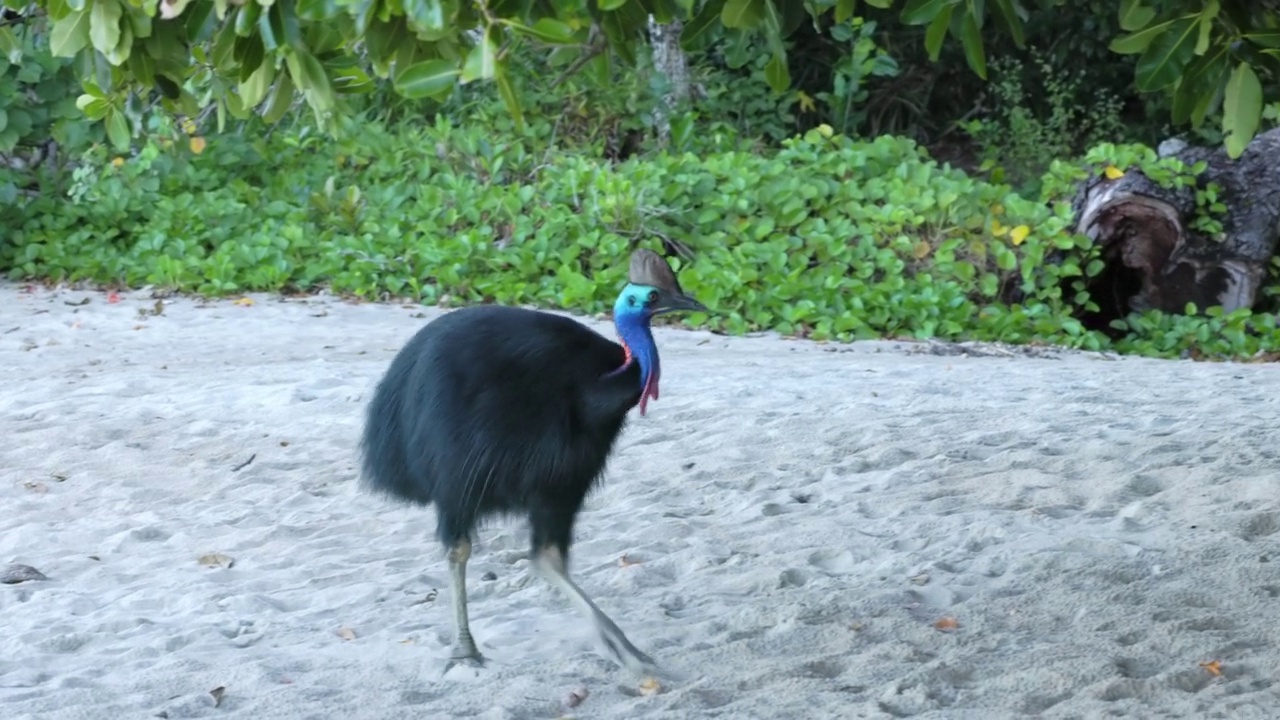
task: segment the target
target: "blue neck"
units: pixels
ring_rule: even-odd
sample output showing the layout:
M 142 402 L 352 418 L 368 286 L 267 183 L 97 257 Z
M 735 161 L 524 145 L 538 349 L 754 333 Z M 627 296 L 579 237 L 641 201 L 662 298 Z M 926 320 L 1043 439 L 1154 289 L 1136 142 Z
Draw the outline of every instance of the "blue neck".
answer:
M 639 403 L 642 415 L 644 414 L 648 399 L 657 398 L 660 373 L 660 360 L 650 327 L 650 315 L 640 304 L 630 305 L 627 302 L 628 293 L 624 291 L 615 306 L 614 313 L 615 325 L 618 336 L 631 358 L 628 362 L 638 363 L 640 370 L 640 382 L 642 394 Z

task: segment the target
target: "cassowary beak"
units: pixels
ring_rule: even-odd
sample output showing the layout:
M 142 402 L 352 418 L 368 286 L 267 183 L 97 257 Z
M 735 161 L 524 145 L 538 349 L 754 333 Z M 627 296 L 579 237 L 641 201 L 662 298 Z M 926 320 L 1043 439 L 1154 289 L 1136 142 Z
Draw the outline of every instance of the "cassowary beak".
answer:
M 704 305 L 694 298 L 681 292 L 662 292 L 657 302 L 651 310 L 655 314 L 681 311 L 694 312 L 709 312 Z

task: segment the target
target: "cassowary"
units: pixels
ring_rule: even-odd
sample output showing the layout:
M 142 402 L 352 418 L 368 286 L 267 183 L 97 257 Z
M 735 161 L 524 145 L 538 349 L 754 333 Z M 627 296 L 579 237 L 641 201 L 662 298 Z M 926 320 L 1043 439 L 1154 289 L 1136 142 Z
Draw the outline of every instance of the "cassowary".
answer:
M 361 446 L 364 483 L 372 490 L 424 506 L 435 505 L 438 537 L 447 551 L 455 635 L 448 668 L 462 661 L 479 667 L 484 661 L 469 630 L 465 577 L 473 530 L 482 518 L 501 513 L 525 513 L 531 529 L 531 568 L 568 597 L 593 624 L 603 645 L 620 665 L 637 670 L 653 664 L 570 578 L 566 569 L 575 520 L 585 496 L 601 476 L 630 409 L 638 405 L 643 416 L 649 398 L 657 399 L 661 364 L 649 324 L 654 315 L 674 311 L 706 311 L 702 304 L 683 292 L 665 259 L 643 248 L 632 255 L 628 281 L 613 307 L 618 344 L 570 318 L 532 310 L 491 305 L 463 308 L 444 315 L 422 328 L 393 360 L 369 404 Z

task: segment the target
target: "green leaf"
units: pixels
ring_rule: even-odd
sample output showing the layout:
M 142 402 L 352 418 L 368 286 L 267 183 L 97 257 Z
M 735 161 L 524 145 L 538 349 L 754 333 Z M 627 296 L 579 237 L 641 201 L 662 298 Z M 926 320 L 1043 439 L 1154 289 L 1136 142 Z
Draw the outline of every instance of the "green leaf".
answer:
M 77 108 L 82 111 L 87 118 L 94 121 L 102 120 L 111 108 L 110 104 L 106 99 L 90 94 L 86 93 L 80 95 L 76 101 Z
M 881 9 L 887 9 L 891 8 L 893 3 L 896 0 L 866 0 L 868 5 Z
M 703 49 L 718 26 L 726 0 L 708 0 L 694 17 L 685 23 L 681 32 L 680 41 L 681 48 L 688 52 L 696 51 Z
M 11 64 L 21 64 L 23 53 L 22 45 L 21 44 L 8 26 L 0 26 L 0 50 L 8 59 Z
M 446 21 L 444 5 L 442 0 L 404 0 L 403 4 L 406 15 L 415 29 L 421 29 L 433 36 L 437 36 L 446 29 Z
M 611 11 L 623 7 L 629 0 L 599 0 L 598 6 L 601 11 Z
M 274 81 L 276 73 L 275 63 L 268 61 L 260 63 L 258 67 L 251 73 L 245 81 L 240 83 L 238 87 L 241 103 L 246 110 L 257 106 L 266 96 Z M 238 114 L 233 111 L 233 115 Z
M 106 131 L 110 141 L 117 151 L 124 152 L 129 149 L 130 136 L 128 122 L 122 112 L 113 109 L 106 115 L 105 122 Z
M 465 60 L 460 77 L 461 82 L 465 83 L 480 79 L 490 79 L 494 77 L 496 62 L 496 48 L 489 31 L 486 31 L 468 54 Z
M 1260 31 L 1243 33 L 1241 36 L 1252 44 L 1268 48 L 1280 48 L 1280 30 L 1264 30 Z
M 947 33 L 955 6 L 948 5 L 929 23 L 925 35 L 925 45 L 930 61 L 937 61 L 939 56 L 942 45 Z
M 987 69 L 984 46 L 978 21 L 973 12 L 966 12 L 962 20 L 961 28 L 961 38 L 968 64 L 979 77 L 985 80 L 987 76 Z
M 835 7 L 835 23 L 843 23 L 852 17 L 856 9 L 856 0 L 837 0 Z
M 511 116 L 517 132 L 522 132 L 524 127 L 522 110 L 517 93 L 507 73 L 505 65 L 499 65 L 496 71 L 495 81 L 504 104 Z
M 1219 0 L 1208 0 L 1205 7 L 1199 17 L 1199 30 L 1197 42 L 1195 46 L 1194 52 L 1197 56 L 1201 56 L 1208 50 L 1214 21 L 1219 13 L 1220 7 Z
M 943 0 L 908 0 L 901 13 L 901 19 L 904 24 L 917 25 L 929 23 L 941 12 L 944 6 L 951 4 Z
M 1134 54 L 1143 52 L 1150 46 L 1154 39 L 1160 36 L 1174 24 L 1175 20 L 1170 20 L 1147 29 L 1114 39 L 1109 45 L 1111 51 L 1120 54 Z
M 1261 119 L 1263 100 L 1261 82 L 1249 63 L 1242 61 L 1231 74 L 1226 86 L 1223 104 L 1223 118 L 1222 125 L 1228 154 L 1232 159 L 1239 158 L 1257 131 Z
M 1187 65 L 1195 55 L 1194 48 L 1197 36 L 1196 29 L 1198 25 L 1195 18 L 1185 18 L 1175 22 L 1170 31 L 1157 38 L 1138 59 L 1135 71 L 1138 90 L 1145 92 L 1154 92 L 1169 87 L 1178 81 Z
M 777 54 L 774 54 L 766 65 L 764 69 L 767 82 L 775 92 L 781 93 L 787 90 L 791 84 L 791 79 L 785 56 Z
M 1119 12 L 1119 22 L 1121 29 L 1127 32 L 1134 32 L 1140 30 L 1153 20 L 1157 14 L 1155 9 L 1141 6 L 1141 0 L 1121 0 Z
M 540 19 L 532 26 L 515 25 L 517 28 L 526 33 L 549 43 L 558 44 L 569 44 L 575 41 L 575 32 L 568 24 L 553 18 L 545 17 Z
M 396 91 L 407 98 L 414 99 L 440 95 L 452 89 L 457 82 L 461 72 L 453 61 L 441 59 L 433 59 L 414 64 L 395 74 L 393 83 Z
M 89 43 L 91 20 L 89 11 L 81 11 L 69 14 L 54 22 L 50 37 L 50 50 L 55 57 L 73 57 Z
M 1205 112 L 1209 109 L 1206 102 L 1219 92 L 1230 69 L 1226 61 L 1229 49 L 1226 45 L 1220 45 L 1211 52 L 1194 60 L 1185 70 L 1174 93 L 1171 114 L 1173 121 L 1178 124 L 1190 121 L 1197 129 L 1203 121 L 1203 113 L 1197 116 L 1196 109 L 1202 107 Z
M 90 38 L 95 49 L 104 54 L 108 54 L 115 50 L 121 39 L 120 21 L 123 13 L 123 9 L 118 0 L 94 0 L 90 13 L 91 22 L 90 31 Z
M 1026 42 L 1024 25 L 1023 24 L 1025 12 L 1020 6 L 1014 4 L 1014 0 L 995 0 L 996 7 L 999 12 L 999 16 L 1018 48 L 1023 48 Z
M 721 15 L 721 22 L 725 27 L 745 30 L 757 27 L 764 18 L 764 9 L 765 0 L 726 0 Z
M 292 105 L 294 98 L 295 86 L 289 74 L 279 73 L 277 77 L 276 85 L 269 105 L 263 114 L 264 120 L 270 124 L 274 124 L 282 118 Z

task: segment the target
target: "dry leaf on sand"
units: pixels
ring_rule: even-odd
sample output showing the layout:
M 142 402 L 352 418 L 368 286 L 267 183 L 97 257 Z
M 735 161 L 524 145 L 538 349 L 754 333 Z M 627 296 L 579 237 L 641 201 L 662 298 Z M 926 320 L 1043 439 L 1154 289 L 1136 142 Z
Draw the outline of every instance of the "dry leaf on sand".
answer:
M 575 708 L 584 702 L 589 695 L 589 691 L 585 686 L 581 686 L 567 693 L 564 699 L 564 705 L 568 708 Z
M 336 634 L 344 640 L 349 641 L 356 639 L 356 633 L 351 628 L 343 627 L 338 630 Z
M 226 690 L 225 686 L 218 686 L 211 690 L 210 694 L 213 698 L 215 708 L 219 707 L 225 694 Z
M 647 696 L 652 696 L 658 694 L 661 690 L 661 685 L 655 678 L 649 677 L 643 680 L 639 685 L 640 694 Z
M 212 567 L 231 568 L 234 564 L 234 559 L 224 554 L 218 553 L 210 553 L 199 556 L 198 563 L 203 566 Z
M 1215 677 L 1222 677 L 1222 668 L 1220 660 L 1212 660 L 1205 662 L 1201 662 L 1200 666 L 1210 674 Z
M 958 627 L 958 622 L 954 617 L 946 616 L 935 622 L 934 626 L 938 631 L 948 632 L 956 630 Z

